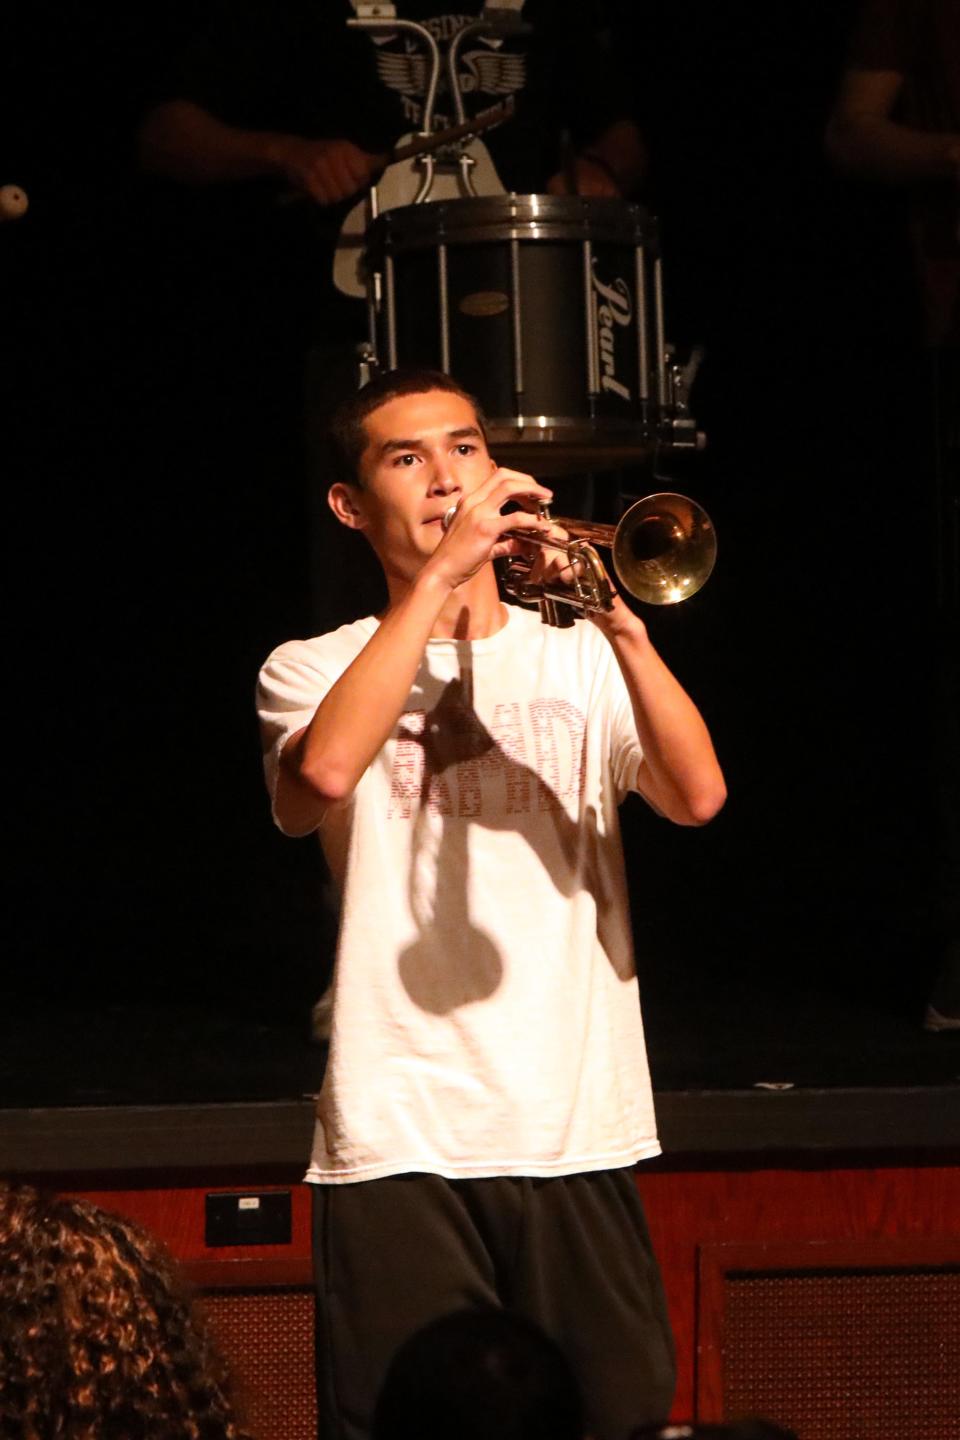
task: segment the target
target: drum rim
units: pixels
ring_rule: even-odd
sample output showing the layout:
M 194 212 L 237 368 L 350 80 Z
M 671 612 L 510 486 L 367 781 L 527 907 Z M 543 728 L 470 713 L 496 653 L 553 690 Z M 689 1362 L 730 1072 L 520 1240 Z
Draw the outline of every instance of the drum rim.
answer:
M 632 248 L 645 247 L 655 252 L 660 237 L 656 217 L 639 204 L 610 197 L 548 196 L 511 194 L 439 201 L 397 207 L 383 212 L 367 229 L 368 245 L 386 249 L 398 247 L 414 249 L 445 243 L 451 245 L 509 240 L 566 240 L 621 244 Z
M 592 434 L 602 431 L 621 435 L 647 433 L 653 429 L 653 422 L 650 418 L 629 419 L 612 416 L 573 416 L 515 415 L 507 414 L 498 416 L 485 415 L 485 425 L 490 435 L 500 431 L 526 431 L 532 436 L 547 436 L 549 431 L 559 429 L 568 431 L 577 430 Z

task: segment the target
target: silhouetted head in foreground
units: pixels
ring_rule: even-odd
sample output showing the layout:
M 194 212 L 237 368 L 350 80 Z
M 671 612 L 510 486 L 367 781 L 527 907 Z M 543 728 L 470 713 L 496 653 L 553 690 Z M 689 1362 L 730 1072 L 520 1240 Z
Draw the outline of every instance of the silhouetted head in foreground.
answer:
M 159 1243 L 138 1227 L 87 1202 L 45 1197 L 31 1187 L 0 1184 L 0 1433 L 9 1440 L 179 1440 L 244 1440 L 227 1396 L 225 1369 L 183 1293 L 174 1262 Z
M 430 1323 L 401 1346 L 390 1365 L 375 1410 L 373 1440 L 483 1440 L 583 1440 L 583 1408 L 577 1382 L 561 1350 L 536 1325 L 518 1316 L 494 1309 L 456 1312 Z

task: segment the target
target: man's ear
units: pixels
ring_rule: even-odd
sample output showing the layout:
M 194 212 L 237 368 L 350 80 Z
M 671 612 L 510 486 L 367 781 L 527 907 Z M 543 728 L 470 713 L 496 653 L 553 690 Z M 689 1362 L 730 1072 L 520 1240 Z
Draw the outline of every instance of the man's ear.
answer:
M 364 512 L 359 487 L 342 482 L 337 482 L 330 487 L 327 498 L 330 506 L 339 521 L 349 528 L 360 530 L 365 529 L 368 522 Z

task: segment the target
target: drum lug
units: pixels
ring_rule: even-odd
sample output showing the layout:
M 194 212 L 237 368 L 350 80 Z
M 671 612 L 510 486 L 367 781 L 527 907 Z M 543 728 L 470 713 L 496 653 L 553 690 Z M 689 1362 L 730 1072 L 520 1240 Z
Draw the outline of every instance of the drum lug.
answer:
M 357 388 L 362 388 L 367 385 L 376 374 L 379 368 L 376 355 L 373 346 L 368 342 L 362 342 L 355 347 L 355 353 L 357 369 Z
M 659 423 L 659 441 L 661 445 L 674 449 L 704 449 L 706 444 L 706 434 L 697 428 L 695 419 L 690 413 L 688 400 L 689 392 L 704 357 L 703 347 L 695 346 L 686 365 L 682 365 L 676 360 L 674 347 L 668 344 L 665 348 L 666 401 L 665 412 Z
M 661 420 L 658 433 L 658 443 L 664 448 L 702 451 L 706 447 L 707 439 L 705 432 L 698 429 L 692 415 L 666 417 Z

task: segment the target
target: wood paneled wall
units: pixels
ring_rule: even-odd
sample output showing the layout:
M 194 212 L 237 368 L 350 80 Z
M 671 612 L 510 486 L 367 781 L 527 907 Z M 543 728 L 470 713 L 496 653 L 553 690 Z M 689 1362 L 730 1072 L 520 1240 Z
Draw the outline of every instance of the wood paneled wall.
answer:
M 696 1414 L 696 1362 L 702 1319 L 698 1309 L 698 1272 L 701 1249 L 707 1245 L 768 1242 L 854 1242 L 899 1241 L 909 1237 L 960 1237 L 960 1167 L 809 1168 L 682 1171 L 639 1169 L 638 1182 L 663 1275 L 678 1351 L 678 1384 L 674 1414 L 688 1419 Z
M 638 1170 L 638 1182 L 663 1275 L 678 1349 L 678 1386 L 674 1412 L 677 1418 L 693 1418 L 697 1408 L 697 1351 L 714 1340 L 703 1329 L 712 1322 L 702 1310 L 699 1279 L 704 1251 L 717 1246 L 776 1243 L 800 1250 L 811 1242 L 840 1242 L 851 1259 L 883 1260 L 883 1241 L 960 1238 L 960 1167 L 950 1165 L 804 1166 L 673 1169 L 661 1161 Z M 156 1179 L 138 1188 L 71 1190 L 141 1222 L 162 1238 L 186 1265 L 191 1276 L 206 1289 L 309 1284 L 310 1208 L 308 1188 L 297 1181 L 279 1187 L 292 1191 L 293 1238 L 288 1246 L 208 1248 L 204 1242 L 204 1198 L 211 1188 L 238 1189 L 237 1183 L 203 1186 L 192 1183 L 160 1188 Z

